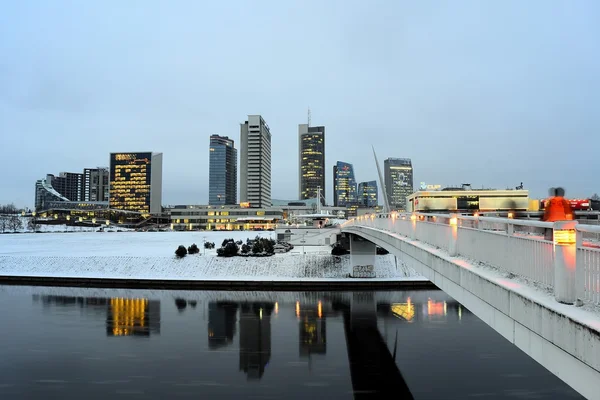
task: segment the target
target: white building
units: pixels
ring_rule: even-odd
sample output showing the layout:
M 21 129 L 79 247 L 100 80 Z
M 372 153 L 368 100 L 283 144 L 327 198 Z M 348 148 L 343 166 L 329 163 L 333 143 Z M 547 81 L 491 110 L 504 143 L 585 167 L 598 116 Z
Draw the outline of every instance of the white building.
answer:
M 242 204 L 249 203 L 248 206 L 254 208 L 263 208 L 271 206 L 271 134 L 268 126 L 260 115 L 248 115 L 248 120 L 241 124 L 240 143 L 241 154 L 240 165 L 240 201 Z

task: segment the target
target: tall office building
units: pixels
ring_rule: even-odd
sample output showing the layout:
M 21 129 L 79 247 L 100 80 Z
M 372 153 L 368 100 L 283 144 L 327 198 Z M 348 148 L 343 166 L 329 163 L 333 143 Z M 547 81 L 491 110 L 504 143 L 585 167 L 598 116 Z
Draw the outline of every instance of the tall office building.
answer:
M 241 156 L 240 165 L 241 169 L 240 178 L 240 203 L 249 203 L 249 207 L 256 208 L 271 207 L 271 135 L 269 127 L 260 115 L 248 115 L 248 120 L 241 124 L 241 132 L 240 137 L 241 145 Z
M 47 174 L 46 178 L 41 180 L 37 180 L 35 186 L 35 210 L 37 211 L 44 210 L 48 209 L 51 202 L 64 201 L 72 201 L 60 193 L 53 187 L 53 183 L 57 178 L 51 174 Z
M 52 183 L 52 187 L 59 193 L 63 196 L 67 198 L 71 201 L 83 201 L 83 174 L 79 173 L 61 172 L 57 178 L 53 176 Z
M 354 204 L 357 202 L 356 183 L 352 164 L 339 161 L 334 165 L 333 174 L 334 200 L 334 206 L 339 207 L 343 207 Z
M 406 197 L 413 193 L 413 170 L 411 160 L 407 158 L 389 158 L 384 161 L 384 180 L 386 188 L 386 194 L 391 208 L 395 210 L 406 210 Z
M 310 127 L 308 124 L 299 124 L 299 200 L 317 198 L 317 188 L 321 188 L 321 204 L 325 204 L 325 126 Z
M 358 190 L 357 201 L 358 205 L 368 207 L 374 207 L 378 205 L 378 189 L 376 181 L 368 181 L 366 182 L 360 182 L 358 185 Z
M 110 185 L 109 208 L 137 212 L 147 214 L 159 214 L 162 210 L 162 153 L 141 152 L 137 153 L 110 153 Z
M 105 167 L 100 167 L 96 168 L 85 168 L 83 175 L 83 201 L 95 202 L 100 200 L 100 202 L 109 201 L 109 169 Z
M 226 136 L 210 135 L 210 142 L 209 167 L 209 205 L 232 205 L 237 204 L 237 150 L 234 146 L 234 141 Z

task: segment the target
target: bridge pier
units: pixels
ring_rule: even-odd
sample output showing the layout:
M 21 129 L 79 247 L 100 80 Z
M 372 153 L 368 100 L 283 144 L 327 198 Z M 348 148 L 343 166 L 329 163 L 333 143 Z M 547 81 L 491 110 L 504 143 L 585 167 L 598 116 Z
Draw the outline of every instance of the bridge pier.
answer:
M 350 276 L 357 278 L 372 278 L 376 277 L 375 268 L 376 244 L 364 239 L 357 235 L 350 235 L 349 241 L 350 243 L 350 249 L 351 267 Z

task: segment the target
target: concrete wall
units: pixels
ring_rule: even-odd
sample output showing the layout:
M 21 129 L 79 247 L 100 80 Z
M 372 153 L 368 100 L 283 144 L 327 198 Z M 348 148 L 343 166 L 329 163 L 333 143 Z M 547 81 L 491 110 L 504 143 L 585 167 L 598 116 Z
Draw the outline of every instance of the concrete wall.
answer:
M 350 245 L 351 269 L 350 273 L 352 277 L 368 278 L 376 276 L 375 265 L 376 248 L 375 244 L 357 235 L 351 235 L 350 240 Z
M 359 235 L 388 250 L 462 304 L 508 340 L 584 396 L 590 399 L 600 399 L 600 323 L 597 318 L 584 322 L 584 313 L 572 306 L 562 305 L 550 299 L 536 299 L 531 293 L 532 289 L 520 285 L 515 282 L 500 278 L 498 274 L 478 268 L 461 259 L 451 258 L 446 253 L 420 242 L 372 228 L 352 226 L 343 228 L 343 232 Z

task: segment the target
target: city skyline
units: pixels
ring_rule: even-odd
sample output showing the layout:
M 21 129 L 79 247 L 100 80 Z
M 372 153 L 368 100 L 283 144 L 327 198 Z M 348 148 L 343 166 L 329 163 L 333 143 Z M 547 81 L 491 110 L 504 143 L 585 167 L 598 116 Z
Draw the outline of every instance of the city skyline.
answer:
M 353 162 L 359 181 L 373 179 L 378 174 L 367 149 L 373 144 L 380 158 L 409 156 L 417 167 L 414 181 L 448 185 L 467 182 L 476 187 L 514 188 L 522 182 L 535 198 L 545 197 L 550 186 L 565 186 L 568 197 L 587 197 L 600 190 L 596 186 L 599 119 L 593 107 L 600 102 L 600 79 L 595 72 L 600 68 L 600 28 L 592 17 L 600 12 L 600 3 L 584 1 L 569 5 L 536 1 L 441 5 L 427 2 L 416 5 L 392 2 L 370 6 L 359 2 L 331 3 L 268 2 L 231 8 L 216 3 L 207 9 L 193 2 L 181 9 L 150 4 L 143 8 L 130 4 L 114 7 L 107 3 L 49 4 L 25 1 L 6 4 L 0 17 L 0 53 L 5 61 L 0 68 L 0 130 L 7 153 L 0 159 L 0 168 L 20 172 L 9 176 L 0 192 L 0 202 L 33 207 L 32 184 L 52 171 L 78 171 L 85 166 L 106 166 L 109 152 L 147 148 L 164 152 L 164 204 L 199 204 L 208 200 L 208 184 L 190 186 L 188 182 L 209 182 L 204 137 L 216 132 L 237 139 L 238 125 L 249 112 L 264 115 L 273 131 L 272 198 L 297 198 L 296 128 L 310 105 L 314 122 L 327 127 L 327 159 Z M 262 46 L 263 57 L 255 62 L 239 62 L 239 36 Z M 326 164 L 327 203 L 332 203 L 330 167 Z M 263 16 L 270 22 L 256 30 L 251 16 Z M 298 64 L 298 53 L 312 55 Z M 208 20 L 200 26 L 196 22 L 200 14 Z M 159 32 L 155 29 L 157 19 L 164 21 Z M 109 25 L 104 16 L 114 14 Z M 204 51 L 195 52 L 200 42 Z

